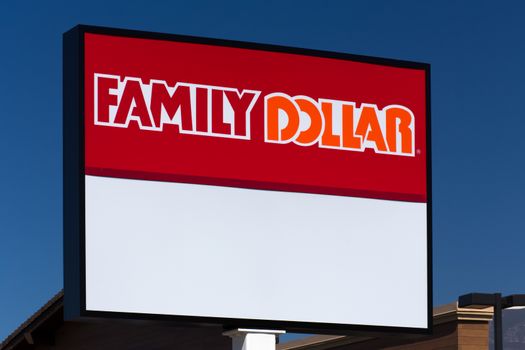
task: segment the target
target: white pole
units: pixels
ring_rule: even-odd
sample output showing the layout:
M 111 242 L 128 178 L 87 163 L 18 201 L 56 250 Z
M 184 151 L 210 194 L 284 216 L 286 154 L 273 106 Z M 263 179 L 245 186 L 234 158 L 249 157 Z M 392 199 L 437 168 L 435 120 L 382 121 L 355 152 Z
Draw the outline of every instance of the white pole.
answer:
M 281 334 L 285 334 L 285 331 L 279 330 L 269 330 L 247 329 L 235 329 L 223 333 L 223 335 L 228 336 L 232 339 L 232 350 L 276 350 L 276 337 Z

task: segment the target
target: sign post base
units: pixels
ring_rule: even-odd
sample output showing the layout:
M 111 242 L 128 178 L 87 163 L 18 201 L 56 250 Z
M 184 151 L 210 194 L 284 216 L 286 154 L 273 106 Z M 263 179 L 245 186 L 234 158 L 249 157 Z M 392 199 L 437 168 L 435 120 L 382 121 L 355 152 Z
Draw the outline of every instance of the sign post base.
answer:
M 224 332 L 223 335 L 232 338 L 232 350 L 275 350 L 277 341 L 276 337 L 281 334 L 285 334 L 285 331 L 279 330 L 270 330 L 248 329 L 240 328 Z

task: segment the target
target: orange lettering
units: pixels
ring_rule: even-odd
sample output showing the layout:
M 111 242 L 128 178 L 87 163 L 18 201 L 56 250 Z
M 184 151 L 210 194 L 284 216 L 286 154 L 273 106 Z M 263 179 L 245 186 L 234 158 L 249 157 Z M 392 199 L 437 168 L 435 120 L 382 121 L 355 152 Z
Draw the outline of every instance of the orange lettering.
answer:
M 361 149 L 361 138 L 355 136 L 354 131 L 354 106 L 350 104 L 345 104 L 342 106 L 343 140 L 343 148 L 356 149 Z
M 299 114 L 293 102 L 288 98 L 282 95 L 274 95 L 276 94 L 267 96 L 265 100 L 266 106 L 266 138 L 268 141 L 279 142 L 289 142 L 294 138 L 298 130 L 299 124 Z M 279 120 L 279 112 L 280 110 L 284 111 L 288 118 L 287 125 L 282 129 L 280 129 Z
M 378 120 L 377 114 L 375 108 L 370 106 L 362 106 L 361 111 L 360 117 L 356 131 L 357 134 L 361 135 L 364 141 L 371 141 L 375 143 L 378 151 L 385 152 L 387 151 L 386 145 L 384 139 Z
M 323 102 L 321 105 L 325 121 L 325 128 L 322 136 L 321 143 L 324 146 L 336 147 L 340 147 L 341 142 L 340 135 L 333 135 L 333 124 L 332 120 L 333 116 L 333 112 L 332 103 L 327 102 Z
M 409 111 L 399 106 L 391 106 L 386 108 L 385 107 L 386 121 L 386 137 L 390 153 L 391 152 L 397 152 L 397 149 L 398 131 L 401 138 L 401 152 L 407 154 L 413 154 L 412 135 L 411 125 L 413 117 Z
M 300 144 L 305 145 L 309 145 L 315 142 L 319 137 L 321 133 L 323 126 L 323 120 L 321 115 L 317 107 L 314 103 L 307 99 L 303 98 L 295 98 L 295 101 L 298 105 L 301 111 L 308 115 L 310 119 L 310 125 L 307 130 L 302 130 L 297 137 L 295 141 Z

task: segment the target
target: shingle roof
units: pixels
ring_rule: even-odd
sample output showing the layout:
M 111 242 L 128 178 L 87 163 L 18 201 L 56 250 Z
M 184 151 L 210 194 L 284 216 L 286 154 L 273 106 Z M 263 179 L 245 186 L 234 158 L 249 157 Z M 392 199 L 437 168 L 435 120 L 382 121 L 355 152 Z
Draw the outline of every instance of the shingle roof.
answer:
M 54 325 L 58 322 L 63 322 L 63 298 L 64 294 L 62 289 L 55 295 L 43 306 L 31 316 L 9 335 L 0 343 L 0 350 L 14 349 L 18 345 L 23 342 L 30 344 L 34 342 L 33 337 L 35 336 L 34 332 L 41 327 L 47 328 L 51 326 L 51 324 L 45 325 L 51 321 Z

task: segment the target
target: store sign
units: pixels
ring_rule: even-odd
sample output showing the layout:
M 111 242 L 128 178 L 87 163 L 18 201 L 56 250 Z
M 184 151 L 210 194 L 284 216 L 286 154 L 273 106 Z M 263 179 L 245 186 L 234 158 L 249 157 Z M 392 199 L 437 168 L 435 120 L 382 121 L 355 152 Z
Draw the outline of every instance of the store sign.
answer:
M 64 93 L 66 313 L 69 317 L 115 315 L 123 317 L 165 317 L 185 322 L 339 333 L 361 330 L 408 332 L 429 331 L 431 283 L 429 147 L 429 67 L 423 64 L 281 47 L 81 26 L 65 34 Z
M 250 129 L 251 111 L 261 92 L 257 91 L 184 83 L 178 83 L 171 88 L 165 81 L 152 80 L 147 84 L 143 84 L 140 78 L 95 73 L 94 98 L 95 125 L 129 128 L 131 122 L 135 122 L 141 130 L 162 131 L 165 124 L 177 125 L 179 133 L 250 140 Z M 362 151 L 366 148 L 374 149 L 377 153 L 408 155 L 414 156 L 414 117 L 412 112 L 404 106 L 390 105 L 379 111 L 376 105 L 367 104 L 358 109 L 355 102 L 321 99 L 315 100 L 307 96 L 290 96 L 284 93 L 275 92 L 264 96 L 264 124 L 265 142 L 278 143 L 294 142 L 303 146 L 317 145 L 321 147 L 347 150 Z M 333 121 L 336 117 L 341 121 L 340 134 L 335 134 Z M 334 116 L 335 105 L 339 107 L 340 115 Z M 285 113 L 281 118 L 278 113 Z

